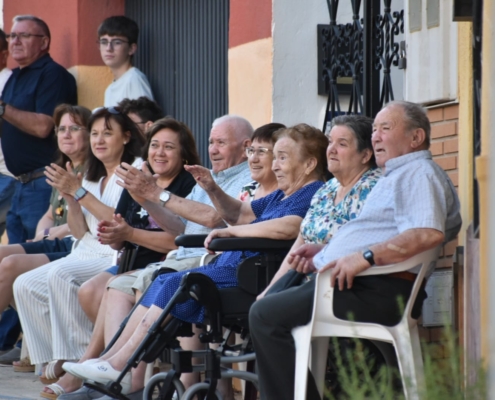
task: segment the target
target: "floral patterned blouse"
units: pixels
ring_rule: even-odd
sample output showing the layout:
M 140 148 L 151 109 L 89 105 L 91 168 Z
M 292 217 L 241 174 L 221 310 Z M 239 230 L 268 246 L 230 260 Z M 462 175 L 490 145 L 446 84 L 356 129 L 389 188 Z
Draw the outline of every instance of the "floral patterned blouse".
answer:
M 316 192 L 312 199 L 310 207 L 301 225 L 300 231 L 305 243 L 327 244 L 332 237 L 342 225 L 355 218 L 360 214 L 366 198 L 381 176 L 383 171 L 379 168 L 372 168 L 364 173 L 360 179 L 339 203 L 335 205 L 334 200 L 340 184 L 336 178 L 330 180 Z
M 257 181 L 253 181 L 248 184 L 242 187 L 238 197 L 239 200 L 243 202 L 250 202 L 254 199 L 255 193 L 258 187 L 259 187 L 259 183 Z

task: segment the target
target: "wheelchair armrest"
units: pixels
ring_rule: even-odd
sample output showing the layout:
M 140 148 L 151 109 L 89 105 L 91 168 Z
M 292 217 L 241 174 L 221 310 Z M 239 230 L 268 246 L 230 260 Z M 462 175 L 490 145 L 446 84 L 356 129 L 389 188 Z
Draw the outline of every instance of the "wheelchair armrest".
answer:
M 255 252 L 272 252 L 289 251 L 295 240 L 281 240 L 253 237 L 247 237 L 245 238 L 216 238 L 211 241 L 209 249 L 215 251 L 231 251 L 238 250 L 236 251 L 249 250 Z
M 175 238 L 175 243 L 177 246 L 188 247 L 196 248 L 199 247 L 204 247 L 204 242 L 207 236 L 208 235 L 202 234 L 192 234 L 190 235 L 180 235 Z

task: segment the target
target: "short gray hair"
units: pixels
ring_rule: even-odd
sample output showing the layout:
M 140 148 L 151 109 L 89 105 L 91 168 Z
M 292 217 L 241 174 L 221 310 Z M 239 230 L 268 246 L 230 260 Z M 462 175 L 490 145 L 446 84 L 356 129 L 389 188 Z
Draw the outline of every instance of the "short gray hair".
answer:
M 408 131 L 416 129 L 423 129 L 425 132 L 425 143 L 428 149 L 430 147 L 431 133 L 431 127 L 430 122 L 427 115 L 426 109 L 420 105 L 416 103 L 405 101 L 392 101 L 387 103 L 385 107 L 398 106 L 402 108 L 404 112 L 404 121 L 406 125 L 406 128 Z
M 227 124 L 231 128 L 235 135 L 238 140 L 243 141 L 246 139 L 251 139 L 253 134 L 254 130 L 252 126 L 249 121 L 242 117 L 237 115 L 229 114 L 230 115 L 225 115 L 214 120 L 212 124 L 212 128 L 216 127 L 223 124 Z
M 31 15 L 16 15 L 13 19 L 13 23 L 24 21 L 31 21 L 35 23 L 35 24 L 39 26 L 45 36 L 47 36 L 51 41 L 51 36 L 49 28 L 45 21 L 44 22 L 41 18 Z

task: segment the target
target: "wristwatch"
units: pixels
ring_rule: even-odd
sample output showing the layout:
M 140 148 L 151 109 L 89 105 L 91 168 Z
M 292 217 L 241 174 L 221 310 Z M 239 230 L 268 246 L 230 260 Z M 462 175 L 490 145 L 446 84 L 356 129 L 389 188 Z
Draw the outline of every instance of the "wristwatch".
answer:
M 88 192 L 84 187 L 80 187 L 80 188 L 76 190 L 74 197 L 74 198 L 76 201 L 80 201 L 83 197 L 85 197 Z
M 163 190 L 160 195 L 159 198 L 161 206 L 164 207 L 166 203 L 170 200 L 170 196 L 171 194 L 169 191 L 165 190 Z
M 3 101 L 0 100 L 0 118 L 3 117 L 3 116 L 5 112 L 5 108 L 7 104 Z
M 373 252 L 370 250 L 368 249 L 364 251 L 363 254 L 364 259 L 369 262 L 370 266 L 371 266 L 375 265 L 374 256 Z

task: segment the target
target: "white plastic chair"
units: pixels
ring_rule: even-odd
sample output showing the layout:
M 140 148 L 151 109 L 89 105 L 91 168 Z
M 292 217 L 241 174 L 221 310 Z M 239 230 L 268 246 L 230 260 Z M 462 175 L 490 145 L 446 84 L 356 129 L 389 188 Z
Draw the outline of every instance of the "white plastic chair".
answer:
M 330 278 L 331 270 L 318 274 L 315 289 L 315 302 L 312 319 L 307 325 L 295 328 L 292 332 L 296 345 L 295 400 L 302 400 L 306 399 L 307 379 L 307 372 L 311 354 L 311 370 L 317 384 L 319 393 L 323 393 L 329 337 L 351 337 L 383 341 L 393 344 L 396 352 L 405 393 L 407 400 L 418 400 L 420 391 L 424 386 L 424 371 L 417 325 L 417 320 L 411 317 L 411 311 L 424 278 L 430 274 L 439 255 L 440 246 L 419 254 L 401 263 L 397 264 L 370 268 L 358 276 L 387 274 L 409 270 L 417 266 L 421 266 L 401 320 L 396 326 L 390 327 L 372 323 L 364 323 L 342 320 L 335 317 L 333 311 L 333 289 L 330 285 Z M 313 348 L 310 354 L 311 343 Z

